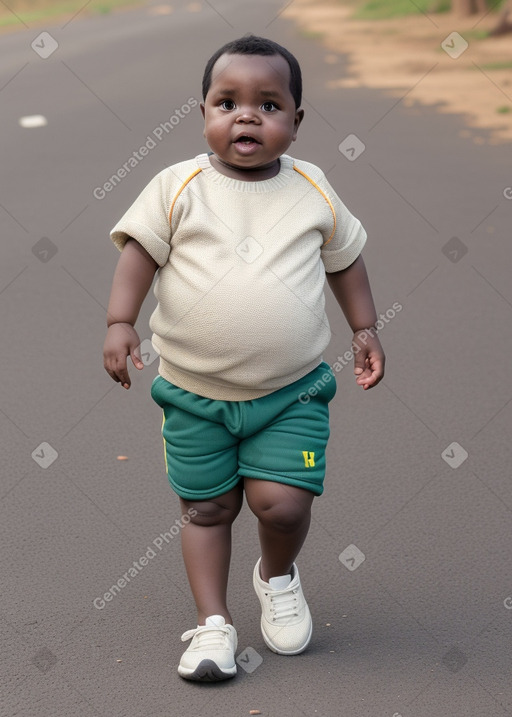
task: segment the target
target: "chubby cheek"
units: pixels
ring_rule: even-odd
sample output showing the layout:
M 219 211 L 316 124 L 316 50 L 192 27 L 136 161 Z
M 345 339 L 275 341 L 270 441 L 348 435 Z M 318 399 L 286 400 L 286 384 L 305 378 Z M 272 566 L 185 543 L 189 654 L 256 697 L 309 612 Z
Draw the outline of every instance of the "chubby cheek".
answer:
M 281 128 L 272 133 L 272 142 L 276 148 L 280 148 L 282 152 L 288 147 L 293 140 L 293 132 L 291 132 L 289 127 L 285 128 Z
M 295 131 L 294 127 L 287 122 L 283 122 L 281 123 L 277 123 L 270 129 L 270 133 L 274 136 L 276 140 L 286 141 L 291 139 L 294 135 Z
M 217 143 L 225 143 L 229 138 L 229 128 L 226 123 L 219 120 L 215 120 L 208 122 L 205 126 L 204 135 L 213 141 Z

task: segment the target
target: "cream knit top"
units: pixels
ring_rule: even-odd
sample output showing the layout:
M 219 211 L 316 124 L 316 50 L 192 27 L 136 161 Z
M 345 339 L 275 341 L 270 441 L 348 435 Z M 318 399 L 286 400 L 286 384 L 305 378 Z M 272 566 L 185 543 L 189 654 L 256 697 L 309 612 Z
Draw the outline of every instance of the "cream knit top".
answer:
M 149 183 L 111 232 L 111 239 L 121 251 L 129 236 L 138 241 L 159 265 L 154 291 L 158 304 L 150 319 L 154 346 L 160 355 L 159 375 L 175 385 L 208 398 L 235 401 L 258 398 L 298 380 L 320 364 L 331 334 L 324 308 L 325 272 L 336 272 L 349 266 L 357 258 L 366 240 L 365 230 L 335 193 L 318 167 L 282 154 L 279 172 L 274 178 L 260 181 L 242 181 L 224 176 L 212 166 L 206 153 L 164 169 Z

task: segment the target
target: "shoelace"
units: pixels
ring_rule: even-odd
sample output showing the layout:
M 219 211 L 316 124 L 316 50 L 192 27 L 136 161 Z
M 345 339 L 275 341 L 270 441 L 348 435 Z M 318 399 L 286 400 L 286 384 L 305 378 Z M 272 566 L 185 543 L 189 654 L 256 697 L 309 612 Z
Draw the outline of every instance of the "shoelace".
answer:
M 228 640 L 229 634 L 229 629 L 223 626 L 216 627 L 212 626 L 201 626 L 187 631 L 180 637 L 183 642 L 195 637 L 196 639 L 194 646 L 201 649 L 206 648 L 214 649 L 217 648 L 224 649 Z
M 265 593 L 270 599 L 270 609 L 273 614 L 273 621 L 277 622 L 279 620 L 290 617 L 298 616 L 298 606 L 297 589 L 289 590 L 278 591 L 274 591 L 271 593 Z

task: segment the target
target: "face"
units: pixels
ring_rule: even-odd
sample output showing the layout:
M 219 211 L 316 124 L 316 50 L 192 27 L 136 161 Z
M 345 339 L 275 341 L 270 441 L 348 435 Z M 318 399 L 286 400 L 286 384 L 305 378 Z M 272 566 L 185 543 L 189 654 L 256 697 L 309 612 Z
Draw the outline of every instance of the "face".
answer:
M 285 58 L 280 55 L 269 56 L 226 54 L 220 57 L 213 67 L 211 86 L 201 109 L 205 120 L 204 137 L 218 162 L 236 172 L 247 173 L 256 170 L 270 170 L 279 166 L 278 159 L 296 138 L 298 128 L 304 112 L 295 108 L 295 103 L 289 88 L 290 68 Z

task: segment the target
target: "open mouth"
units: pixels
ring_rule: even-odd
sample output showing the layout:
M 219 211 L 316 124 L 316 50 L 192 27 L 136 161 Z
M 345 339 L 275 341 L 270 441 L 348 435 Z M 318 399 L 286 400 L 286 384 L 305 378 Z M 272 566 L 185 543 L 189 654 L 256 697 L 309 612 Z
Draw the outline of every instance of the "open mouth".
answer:
M 235 143 L 239 144 L 248 145 L 255 144 L 259 144 L 259 143 L 256 139 L 249 135 L 243 135 L 236 139 Z
M 235 139 L 233 143 L 235 148 L 239 155 L 249 156 L 257 152 L 258 152 L 258 147 L 261 146 L 261 142 L 260 142 L 251 135 L 241 135 Z

